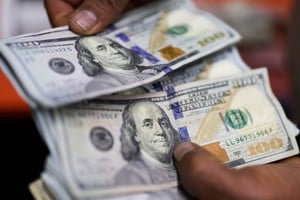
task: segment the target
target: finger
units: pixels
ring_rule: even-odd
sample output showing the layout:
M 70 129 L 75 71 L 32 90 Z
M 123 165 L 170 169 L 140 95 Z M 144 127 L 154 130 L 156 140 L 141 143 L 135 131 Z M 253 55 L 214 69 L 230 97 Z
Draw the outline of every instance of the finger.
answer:
M 107 26 L 117 20 L 118 18 L 125 9 L 129 1 L 130 0 L 85 0 L 76 10 L 70 17 L 69 25 L 72 30 L 78 34 L 87 35 L 93 34 L 101 31 Z
M 180 183 L 189 194 L 198 198 L 211 199 L 226 199 L 225 194 L 229 196 L 232 194 L 226 194 L 228 191 L 232 191 L 233 181 L 235 180 L 234 176 L 230 170 L 222 163 L 218 160 L 211 154 L 199 146 L 195 144 L 191 143 L 182 143 L 177 145 L 174 152 L 174 156 L 176 160 L 176 167 L 178 171 L 179 175 L 179 179 Z
M 300 158 L 291 158 L 274 164 L 260 165 L 242 168 L 243 169 L 230 169 L 224 165 L 221 161 L 217 160 L 214 156 L 196 144 L 190 143 L 181 143 L 175 147 L 174 154 L 175 162 L 179 175 L 179 180 L 188 193 L 198 198 L 205 199 L 232 199 L 230 200 L 239 199 L 299 199 L 300 195 L 300 191 L 297 189 L 300 184 Z
M 70 15 L 75 11 L 75 8 L 79 6 L 82 1 L 83 0 L 45 0 L 44 3 L 45 3 L 45 7 L 47 11 L 50 22 L 52 26 L 56 27 L 66 25 L 68 24 Z

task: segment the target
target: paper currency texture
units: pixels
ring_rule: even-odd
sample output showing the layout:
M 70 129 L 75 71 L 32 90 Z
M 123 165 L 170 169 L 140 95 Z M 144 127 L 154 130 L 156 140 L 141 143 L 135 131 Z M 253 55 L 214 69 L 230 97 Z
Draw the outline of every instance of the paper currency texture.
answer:
M 188 1 L 169 0 L 148 5 L 128 15 L 124 19 L 109 27 L 103 32 L 97 35 L 81 37 L 69 31 L 67 27 L 47 30 L 42 32 L 5 39 L 0 42 L 0 48 L 1 58 L 5 63 L 7 75 L 12 79 L 14 83 L 22 85 L 23 92 L 31 102 L 47 107 L 55 107 L 82 100 L 115 93 L 130 89 L 156 80 L 188 63 L 215 52 L 227 46 L 235 44 L 240 38 L 239 34 L 217 18 L 202 10 L 198 10 Z
M 298 153 L 298 148 L 294 138 L 294 134 L 280 105 L 270 90 L 269 82 L 266 70 L 263 68 L 212 80 L 193 82 L 177 86 L 164 92 L 126 96 L 113 96 L 102 98 L 48 111 L 41 110 L 42 117 L 52 129 L 50 133 L 57 144 L 58 152 L 67 186 L 73 195 L 82 197 L 111 196 L 139 192 L 148 192 L 171 188 L 177 185 L 177 177 L 172 161 L 172 150 L 175 144 L 180 141 L 191 141 L 201 145 L 230 167 L 239 167 L 272 162 Z

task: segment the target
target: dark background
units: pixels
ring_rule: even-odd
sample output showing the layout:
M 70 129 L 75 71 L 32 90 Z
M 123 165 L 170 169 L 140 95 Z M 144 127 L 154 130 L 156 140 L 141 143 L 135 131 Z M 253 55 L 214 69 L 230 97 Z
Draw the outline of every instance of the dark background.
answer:
M 17 200 L 29 200 L 34 199 L 31 194 L 28 188 L 29 183 L 38 178 L 44 167 L 44 160 L 48 154 L 48 150 L 44 142 L 41 138 L 34 123 L 30 117 L 26 118 L 17 118 L 2 118 L 0 121 L 1 132 L 4 137 L 2 141 L 2 154 L 5 156 L 1 163 L 4 168 L 2 172 L 4 175 L 4 180 L 1 181 L 4 194 L 1 199 L 5 197 L 8 199 Z

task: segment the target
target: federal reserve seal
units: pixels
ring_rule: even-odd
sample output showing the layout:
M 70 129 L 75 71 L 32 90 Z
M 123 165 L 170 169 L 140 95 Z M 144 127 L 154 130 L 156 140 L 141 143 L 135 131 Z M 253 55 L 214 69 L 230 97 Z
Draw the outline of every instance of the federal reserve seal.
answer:
M 93 145 L 99 150 L 103 151 L 107 151 L 111 149 L 113 145 L 113 139 L 112 135 L 108 130 L 103 127 L 95 127 L 91 130 L 90 134 L 90 138 Z
M 49 65 L 51 69 L 57 73 L 66 75 L 69 74 L 73 73 L 75 69 L 74 65 L 69 61 L 65 59 L 61 58 L 53 58 L 49 60 Z

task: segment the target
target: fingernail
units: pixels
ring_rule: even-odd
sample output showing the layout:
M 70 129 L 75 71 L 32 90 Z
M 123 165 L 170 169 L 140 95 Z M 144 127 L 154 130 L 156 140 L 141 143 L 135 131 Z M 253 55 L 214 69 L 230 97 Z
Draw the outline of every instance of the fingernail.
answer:
M 97 21 L 97 17 L 93 12 L 86 10 L 81 10 L 73 16 L 72 15 L 72 20 L 84 30 L 89 30 L 95 25 Z
M 174 157 L 178 163 L 179 162 L 180 162 L 186 153 L 187 153 L 195 149 L 193 145 L 191 143 L 187 142 L 184 142 L 180 143 L 175 146 L 174 153 Z

